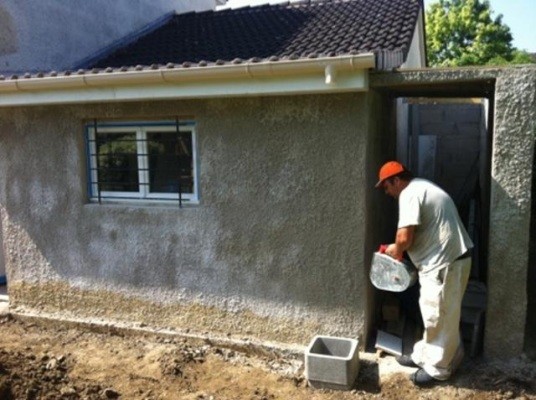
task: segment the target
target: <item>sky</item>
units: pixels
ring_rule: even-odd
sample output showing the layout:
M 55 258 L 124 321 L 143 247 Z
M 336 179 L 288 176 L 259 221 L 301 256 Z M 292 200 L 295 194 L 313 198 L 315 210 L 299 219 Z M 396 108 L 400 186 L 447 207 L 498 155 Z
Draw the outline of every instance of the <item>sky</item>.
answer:
M 509 26 L 511 32 L 513 37 L 512 45 L 521 50 L 525 50 L 529 52 L 536 53 L 536 26 L 536 0 L 489 0 L 491 7 L 494 12 L 491 17 L 495 18 L 499 14 L 503 15 L 502 22 Z M 273 4 L 288 1 L 286 0 L 228 0 L 227 4 L 224 8 L 230 7 L 235 8 L 247 5 L 255 5 L 271 3 Z M 426 6 L 436 1 L 434 0 L 424 0 Z

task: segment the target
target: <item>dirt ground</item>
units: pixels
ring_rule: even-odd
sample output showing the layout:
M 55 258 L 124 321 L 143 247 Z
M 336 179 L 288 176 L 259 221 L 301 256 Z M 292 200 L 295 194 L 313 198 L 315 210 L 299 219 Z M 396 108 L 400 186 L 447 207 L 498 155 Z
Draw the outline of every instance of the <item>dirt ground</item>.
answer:
M 215 346 L 207 341 L 150 335 L 135 335 L 113 329 L 108 333 L 101 333 L 87 329 L 62 327 L 21 320 L 8 314 L 0 317 L 0 399 L 152 399 L 242 399 L 261 400 L 284 399 L 307 399 L 318 400 L 343 399 L 536 399 L 536 363 L 523 358 L 500 364 L 480 361 L 466 361 L 452 381 L 427 389 L 419 389 L 408 381 L 407 374 L 395 368 L 389 373 L 381 372 L 380 364 L 393 361 L 391 356 L 378 357 L 375 353 L 361 359 L 360 370 L 354 391 L 336 391 L 312 389 L 303 376 L 302 361 L 257 355 L 234 349 Z

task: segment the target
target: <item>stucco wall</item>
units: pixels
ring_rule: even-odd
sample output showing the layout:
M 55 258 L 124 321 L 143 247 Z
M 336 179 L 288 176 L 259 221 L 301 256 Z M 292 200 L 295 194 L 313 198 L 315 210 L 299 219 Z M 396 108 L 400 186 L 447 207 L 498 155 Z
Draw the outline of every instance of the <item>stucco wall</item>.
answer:
M 487 314 L 486 344 L 493 354 L 503 355 L 511 352 L 519 355 L 523 350 L 526 317 L 526 313 L 536 311 L 527 309 L 527 285 L 530 226 L 531 198 L 532 170 L 536 130 L 536 68 L 532 68 L 529 73 L 522 73 L 523 70 L 505 70 L 497 77 L 494 126 L 495 126 L 492 155 L 492 164 L 489 266 L 488 283 L 490 294 L 487 308 L 494 311 Z
M 315 333 L 356 337 L 363 332 L 367 280 L 364 267 L 365 172 L 363 166 L 366 151 L 368 102 L 365 94 L 314 96 L 18 108 L 0 109 L 0 204 L 11 308 L 16 311 L 62 313 L 64 317 L 111 319 L 239 337 L 245 336 L 305 345 Z M 83 127 L 86 120 L 113 118 L 135 119 L 177 115 L 193 117 L 197 122 L 201 204 L 180 209 L 176 206 L 135 206 L 87 204 Z
M 194 10 L 198 11 L 215 8 L 214 0 L 97 0 L 1 0 L 0 5 L 0 71 L 11 72 L 22 72 L 44 70 L 59 70 L 71 68 L 81 60 L 122 38 L 139 30 L 170 12 L 184 12 Z

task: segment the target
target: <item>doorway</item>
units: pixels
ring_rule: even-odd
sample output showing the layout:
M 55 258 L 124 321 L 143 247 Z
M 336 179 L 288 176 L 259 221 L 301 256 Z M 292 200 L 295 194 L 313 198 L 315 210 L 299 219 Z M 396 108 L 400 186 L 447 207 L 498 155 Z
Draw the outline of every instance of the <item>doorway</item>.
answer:
M 463 98 L 397 97 L 396 102 L 396 158 L 408 167 L 414 175 L 434 182 L 444 189 L 453 199 L 462 220 L 474 244 L 471 275 L 462 306 L 461 329 L 467 354 L 474 357 L 481 353 L 483 346 L 483 341 L 487 292 L 487 256 L 489 202 L 491 138 L 489 123 L 489 101 L 485 98 Z M 407 309 L 409 304 L 418 309 L 418 292 L 414 291 L 405 300 Z
M 406 165 L 416 176 L 431 180 L 444 189 L 454 200 L 462 220 L 475 245 L 471 279 L 483 283 L 487 281 L 487 269 L 484 249 L 487 238 L 487 221 L 485 217 L 488 213 L 489 206 L 490 146 L 488 123 L 488 100 L 484 98 L 397 98 L 397 159 Z

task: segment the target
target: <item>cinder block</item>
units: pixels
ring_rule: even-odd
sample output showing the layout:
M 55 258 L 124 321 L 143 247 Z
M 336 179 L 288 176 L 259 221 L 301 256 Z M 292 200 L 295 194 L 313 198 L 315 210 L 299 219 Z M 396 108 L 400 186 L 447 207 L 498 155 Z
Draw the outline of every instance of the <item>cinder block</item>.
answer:
M 314 388 L 322 389 L 351 390 L 359 372 L 359 362 L 358 341 L 354 339 L 324 336 L 315 336 L 308 346 L 305 355 L 305 375 L 310 385 Z

